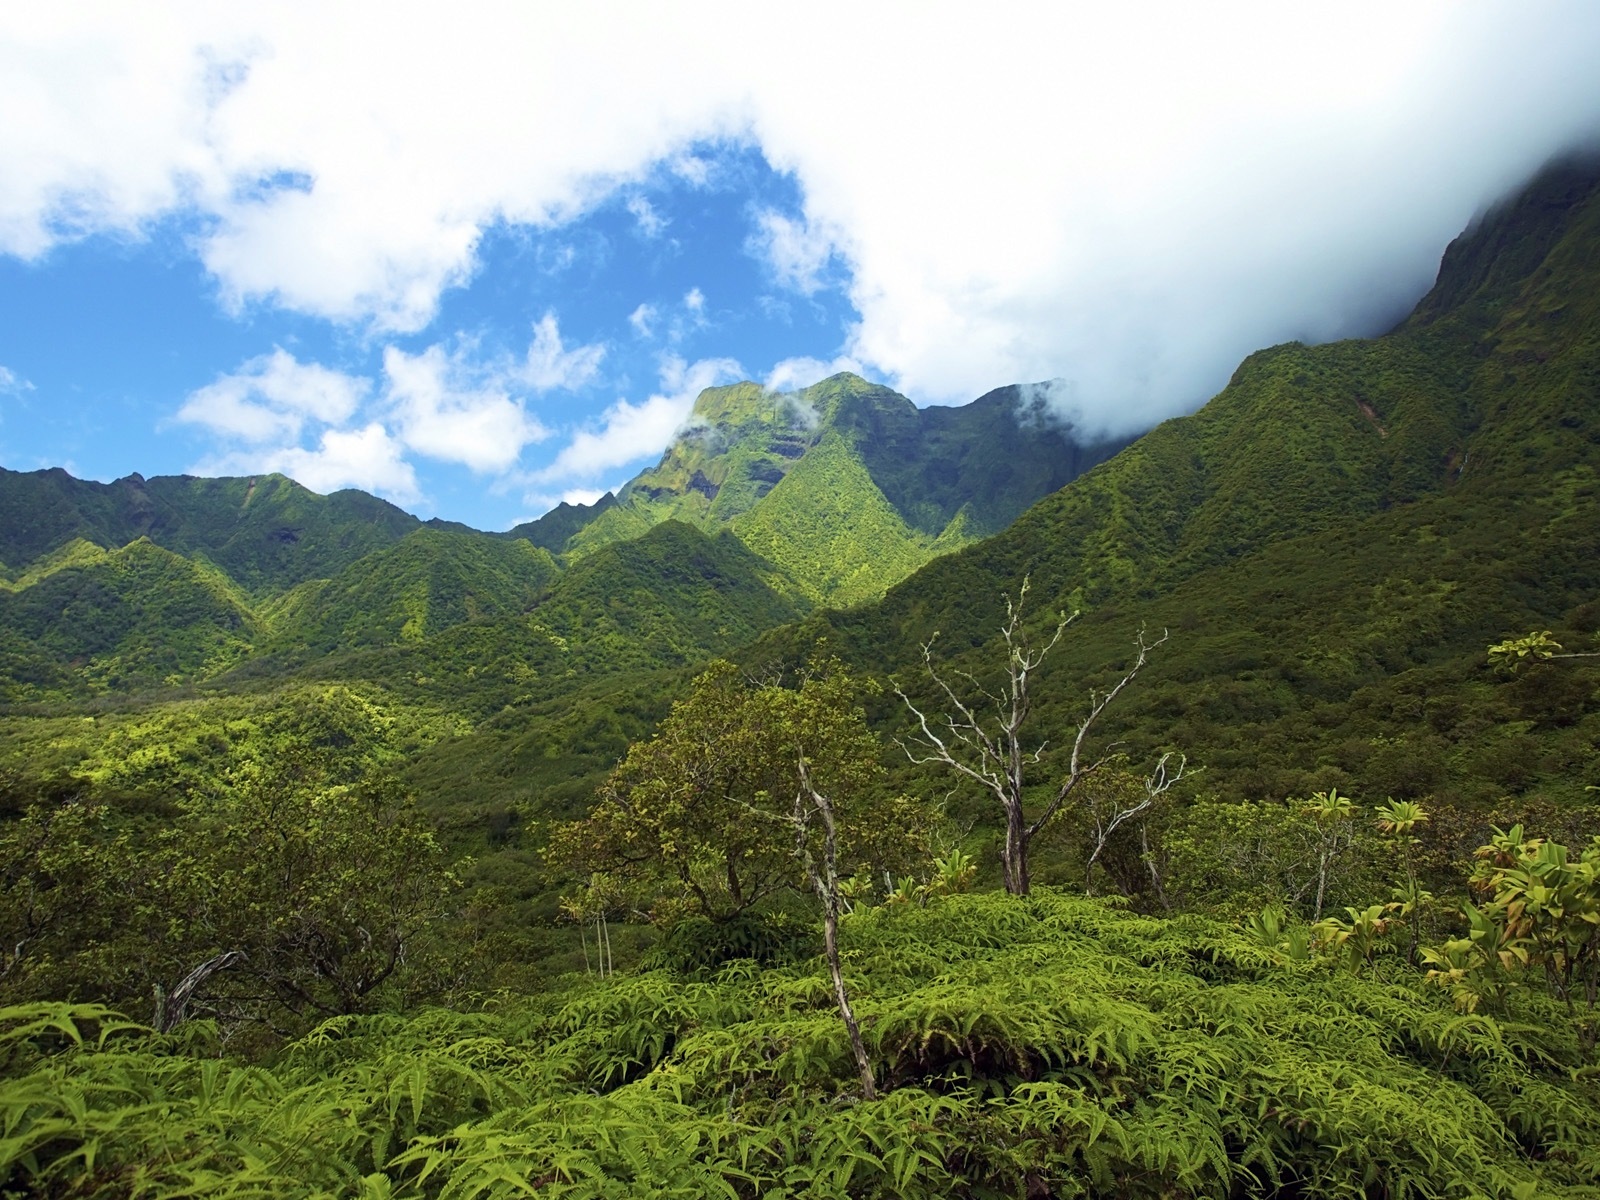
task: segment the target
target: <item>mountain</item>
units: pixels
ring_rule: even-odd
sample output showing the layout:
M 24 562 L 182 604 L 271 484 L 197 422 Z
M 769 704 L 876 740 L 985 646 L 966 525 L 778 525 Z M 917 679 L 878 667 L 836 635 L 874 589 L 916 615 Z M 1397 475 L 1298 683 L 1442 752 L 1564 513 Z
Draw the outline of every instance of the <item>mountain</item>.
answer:
M 222 572 L 205 562 L 187 559 L 142 538 L 110 551 L 79 538 L 33 565 L 32 572 L 0 592 L 0 698 L 22 700 L 53 692 L 124 691 L 224 671 L 246 657 L 261 628 L 244 595 Z
M 1194 415 L 1170 421 L 1040 503 L 995 537 L 931 562 L 875 603 L 844 613 L 818 613 L 747 651 L 746 661 L 794 660 L 823 635 L 864 669 L 918 680 L 922 645 L 938 631 L 938 653 L 979 674 L 992 670 L 1004 598 L 1029 577 L 1036 630 L 1064 609 L 1086 614 L 1036 680 L 1036 721 L 1053 734 L 1071 726 L 1085 687 L 1106 677 L 1141 625 L 1172 637 L 1107 728 L 1140 752 L 1175 746 L 1206 764 L 1205 789 L 1229 796 L 1280 797 L 1335 785 L 1375 802 L 1387 795 L 1483 805 L 1537 797 L 1581 803 L 1585 785 L 1600 784 L 1600 701 L 1591 667 L 1551 662 L 1510 678 L 1489 670 L 1486 645 L 1528 629 L 1551 629 L 1568 648 L 1591 649 L 1600 606 L 1600 166 L 1572 161 L 1552 168 L 1457 239 L 1444 256 L 1435 287 L 1389 335 L 1318 346 L 1282 345 L 1250 356 L 1219 395 Z M 904 718 L 886 703 L 878 711 L 890 728 Z
M 697 399 L 689 425 L 657 464 L 593 506 L 565 506 L 511 532 L 576 560 L 611 542 L 633 538 L 662 521 L 679 520 L 708 531 L 726 529 L 783 571 L 789 590 L 811 602 L 845 606 L 875 597 L 933 557 L 1001 530 L 1034 502 L 1120 449 L 1124 442 L 1081 443 L 1013 387 L 999 389 L 964 407 L 919 409 L 905 397 L 849 373 L 792 393 L 773 393 L 752 382 L 708 389 Z
M 0 473 L 3 644 L 9 701 L 111 699 L 197 681 L 224 692 L 300 677 L 354 682 L 474 727 L 413 759 L 427 795 L 580 799 L 629 740 L 646 732 L 707 657 L 733 654 L 753 671 L 793 670 L 822 639 L 865 673 L 917 686 L 925 641 L 955 670 L 991 671 L 1004 598 L 1029 577 L 1033 630 L 1069 609 L 1084 614 L 1035 678 L 1037 726 L 1058 744 L 1090 686 L 1110 677 L 1140 625 L 1172 635 L 1105 725 L 1136 755 L 1170 746 L 1192 755 L 1207 789 L 1225 797 L 1280 798 L 1334 785 L 1368 799 L 1418 797 L 1483 808 L 1537 797 L 1576 805 L 1600 779 L 1600 701 L 1587 663 L 1546 663 L 1509 677 L 1488 669 L 1487 644 L 1535 628 L 1585 650 L 1600 623 L 1600 169 L 1566 162 L 1485 215 L 1445 252 L 1435 288 L 1387 335 L 1318 346 L 1280 345 L 1250 356 L 1212 402 L 1124 447 L 1082 446 L 1028 408 L 1026 388 L 1001 389 L 961 409 L 926 409 L 848 374 L 786 396 L 746 384 L 705 392 L 690 431 L 615 497 L 567 507 L 502 536 L 427 525 L 359 492 L 317 498 L 285 479 L 77 482 L 61 472 Z M 880 696 L 869 711 L 885 734 L 904 724 L 898 703 Z M 894 763 L 906 787 L 946 787 Z
M 530 606 L 560 572 L 549 552 L 524 540 L 510 541 L 481 533 L 418 527 L 393 545 L 365 555 L 330 579 L 308 580 L 262 608 L 271 633 L 267 646 L 283 653 L 326 653 L 418 640 L 464 622 L 523 612 Z
M 689 426 L 655 467 L 593 505 L 564 505 L 505 534 L 485 534 L 451 522 L 421 521 L 382 500 L 352 489 L 320 497 L 281 475 L 223 479 L 127 476 L 108 485 L 77 480 L 60 470 L 0 474 L 0 608 L 17 615 L 5 643 L 12 700 L 137 691 L 235 673 L 238 681 L 274 677 L 313 659 L 415 644 L 461 625 L 517 618 L 549 604 L 577 642 L 595 641 L 583 661 L 602 672 L 658 666 L 721 651 L 822 604 L 870 600 L 935 556 L 1003 527 L 1029 504 L 1116 449 L 1109 442 L 1083 446 L 1023 402 L 1021 388 L 1000 389 L 963 408 L 919 410 L 901 395 L 843 374 L 800 392 L 780 395 L 750 383 L 705 391 Z M 123 549 L 141 543 L 191 565 L 188 593 L 226 596 L 215 605 L 175 609 L 170 598 L 140 591 L 168 586 L 158 573 L 120 570 Z M 684 532 L 667 533 L 630 553 L 614 547 L 643 540 L 667 523 L 700 531 L 703 544 L 687 545 Z M 74 614 L 37 639 L 20 635 L 54 611 Z M 631 644 L 602 617 L 624 603 Z M 162 635 L 157 614 L 169 614 L 172 655 L 155 652 Z M 567 568 L 571 581 L 546 597 Z M 687 556 L 675 564 L 663 546 Z
M 328 577 L 373 550 L 393 544 L 422 523 L 390 503 L 354 489 L 321 496 L 281 475 L 211 479 L 183 476 L 144 478 L 136 473 L 108 484 L 77 480 L 59 468 L 25 473 L 0 468 L 0 571 L 13 579 L 39 558 L 76 539 L 113 550 L 141 538 L 181 555 L 207 559 L 251 594 L 268 594 L 310 579 Z

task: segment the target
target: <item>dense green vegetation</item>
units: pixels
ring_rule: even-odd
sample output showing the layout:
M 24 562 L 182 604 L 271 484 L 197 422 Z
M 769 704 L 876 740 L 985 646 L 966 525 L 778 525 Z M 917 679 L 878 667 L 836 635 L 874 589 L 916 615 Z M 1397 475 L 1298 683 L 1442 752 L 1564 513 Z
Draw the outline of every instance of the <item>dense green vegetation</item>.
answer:
M 1001 389 L 959 409 L 918 409 L 902 395 L 843 373 L 796 393 L 773 395 L 750 383 L 706 390 L 697 401 L 690 430 L 673 445 L 658 466 L 637 476 L 610 502 L 587 510 L 565 507 L 522 531 L 547 546 L 557 531 L 572 530 L 560 547 L 577 556 L 671 518 L 711 531 L 727 528 L 782 570 L 785 589 L 813 601 L 845 606 L 873 598 L 933 557 L 1005 527 L 1029 505 L 1119 449 L 1120 443 L 1080 444 L 1041 415 L 1024 408 L 1018 388 Z
M 847 375 L 787 398 L 745 384 L 703 395 L 696 429 L 617 497 L 498 536 L 420 523 L 358 492 L 319 498 L 280 478 L 79 483 L 59 472 L 0 474 L 0 879 L 0 1191 L 25 1195 L 1442 1196 L 1600 1195 L 1600 996 L 1600 171 L 1568 163 L 1550 171 L 1451 245 L 1433 292 L 1384 338 L 1256 353 L 1214 401 L 1109 457 L 1018 420 L 1015 388 L 957 410 L 925 410 Z M 989 791 L 928 751 L 951 716 L 992 737 L 1018 694 L 1011 646 L 1043 647 L 1068 613 L 1080 614 L 1029 668 L 1014 774 Z M 1006 804 L 1031 823 L 1027 895 L 998 893 Z
M 84 1194 L 475 1196 L 1018 1196 L 1053 1195 L 1584 1196 L 1600 1181 L 1600 1093 L 1558 1006 L 1531 992 L 1499 1013 L 1460 1016 L 1442 990 L 1422 988 L 1397 971 L 1297 963 L 1246 935 L 1200 919 L 1157 922 L 1057 894 L 1022 899 L 991 895 L 861 910 L 844 920 L 851 983 L 884 1096 L 851 1103 L 852 1064 L 819 962 L 757 967 L 746 960 L 694 978 L 663 970 L 581 983 L 539 998 L 505 1000 L 479 1011 L 339 1018 L 259 1067 L 216 1057 L 206 1025 L 165 1037 L 125 1026 L 92 1009 L 6 1009 L 5 1155 L 16 1183 Z

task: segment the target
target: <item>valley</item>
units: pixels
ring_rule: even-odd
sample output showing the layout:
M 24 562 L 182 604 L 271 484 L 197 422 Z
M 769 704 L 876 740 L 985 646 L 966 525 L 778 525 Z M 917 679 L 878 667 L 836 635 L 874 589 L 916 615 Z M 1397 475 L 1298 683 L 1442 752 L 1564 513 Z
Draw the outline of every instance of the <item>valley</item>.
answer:
M 1590 1196 L 1600 1184 L 1596 990 L 1600 967 L 1600 672 L 1600 391 L 1600 169 L 1576 159 L 1555 164 L 1455 239 L 1413 313 L 1381 337 L 1258 350 L 1211 401 L 1130 441 L 1082 440 L 1013 385 L 956 408 L 927 408 L 850 373 L 782 394 L 749 382 L 707 389 L 662 461 L 607 496 L 495 534 L 417 517 L 361 491 L 317 495 L 285 477 L 76 480 L 62 470 L 0 473 L 0 863 L 5 878 L 0 1179 L 21 1195 L 1125 1195 Z M 1028 896 L 1001 892 L 1001 815 L 981 783 L 910 754 L 912 712 L 1019 712 L 1001 631 L 1011 604 L 1039 657 L 1027 660 L 1025 802 L 1036 812 L 1075 769 L 1074 734 L 1098 768 L 1039 832 Z M 839 1017 L 847 978 L 866 1039 L 866 1090 Z M 1143 635 L 1150 660 L 1094 721 L 1084 716 L 1129 670 Z M 736 881 L 758 859 L 776 882 L 758 903 Z M 824 853 L 805 796 L 838 803 Z M 1152 784 L 1162 754 L 1185 767 L 1170 789 Z M 1489 649 L 1543 631 L 1543 652 Z M 841 680 L 821 709 L 785 707 Z M 825 776 L 827 751 L 867 747 Z

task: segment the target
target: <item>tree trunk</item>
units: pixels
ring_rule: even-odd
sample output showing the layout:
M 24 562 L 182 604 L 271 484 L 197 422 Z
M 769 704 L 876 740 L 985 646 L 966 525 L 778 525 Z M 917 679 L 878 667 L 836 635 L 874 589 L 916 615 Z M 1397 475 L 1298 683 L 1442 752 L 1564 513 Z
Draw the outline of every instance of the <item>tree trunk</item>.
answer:
M 153 1023 L 158 1032 L 169 1033 L 185 1020 L 187 1005 L 196 990 L 213 975 L 232 966 L 246 957 L 241 950 L 228 950 L 201 963 L 191 970 L 170 993 L 164 995 L 157 984 Z
M 1141 856 L 1146 866 L 1158 899 L 1164 911 L 1170 911 L 1171 906 L 1165 893 L 1160 872 L 1156 865 L 1154 855 L 1150 848 L 1148 836 L 1148 825 L 1141 825 Z
M 798 766 L 803 791 L 797 794 L 795 820 L 800 841 L 798 851 L 803 857 L 808 878 L 824 909 L 825 951 L 837 1004 L 857 1066 L 864 1099 L 876 1100 L 877 1091 L 872 1069 L 850 1001 L 844 980 L 838 946 L 838 916 L 841 904 L 837 868 L 837 833 L 831 801 L 812 785 L 803 756 Z M 802 814 L 802 796 L 808 796 L 815 811 L 822 821 L 824 834 L 821 867 L 805 849 L 806 818 Z
M 1319 866 L 1313 922 L 1321 921 L 1330 864 L 1330 856 L 1324 852 L 1319 855 Z
M 852 1009 L 843 977 L 837 941 L 837 905 L 824 895 L 825 941 L 826 955 L 838 1007 L 845 1026 L 857 1066 L 865 1100 L 877 1099 L 875 1081 L 870 1062 L 866 1053 L 858 1024 Z
M 1007 805 L 1007 825 L 1004 852 L 1004 881 L 1007 892 L 1014 895 L 1028 895 L 1030 887 L 1027 859 L 1028 837 L 1021 803 Z

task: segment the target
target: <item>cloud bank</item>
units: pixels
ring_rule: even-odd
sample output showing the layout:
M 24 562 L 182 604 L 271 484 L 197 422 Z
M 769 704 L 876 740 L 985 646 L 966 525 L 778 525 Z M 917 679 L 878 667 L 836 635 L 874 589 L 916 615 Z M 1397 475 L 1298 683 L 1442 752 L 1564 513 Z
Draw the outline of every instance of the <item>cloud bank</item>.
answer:
M 1424 289 L 1445 243 L 1482 207 L 1562 147 L 1600 128 L 1600 7 L 1582 0 L 1521 3 L 1168 6 L 810 6 L 803 15 L 762 6 L 510 5 L 464 2 L 398 21 L 388 5 L 8 5 L 0 19 L 0 251 L 35 259 L 66 239 L 184 219 L 227 304 L 270 303 L 385 334 L 427 328 L 444 290 L 472 278 L 480 235 L 496 222 L 552 228 L 642 180 L 661 162 L 688 179 L 706 167 L 687 148 L 718 137 L 755 144 L 804 190 L 800 218 L 754 212 L 747 235 L 780 284 L 802 295 L 838 275 L 860 317 L 838 351 L 922 401 L 963 401 L 1004 382 L 1059 378 L 1088 421 L 1128 430 L 1203 402 L 1247 351 L 1288 338 L 1324 339 L 1375 330 Z M 394 410 L 363 426 L 354 414 L 300 453 L 347 456 L 402 487 L 373 430 L 475 467 L 497 463 L 483 440 L 537 435 L 511 395 L 460 391 L 441 358 L 395 359 Z M 343 393 L 296 389 L 274 400 L 271 362 L 215 394 L 233 437 L 264 447 L 311 426 Z M 682 405 L 668 387 L 643 402 L 618 401 L 594 436 L 563 451 L 561 472 L 601 471 L 620 445 L 644 445 Z M 529 355 L 529 373 L 584 370 L 550 346 Z M 630 208 L 642 235 L 660 233 L 660 216 L 642 196 Z

